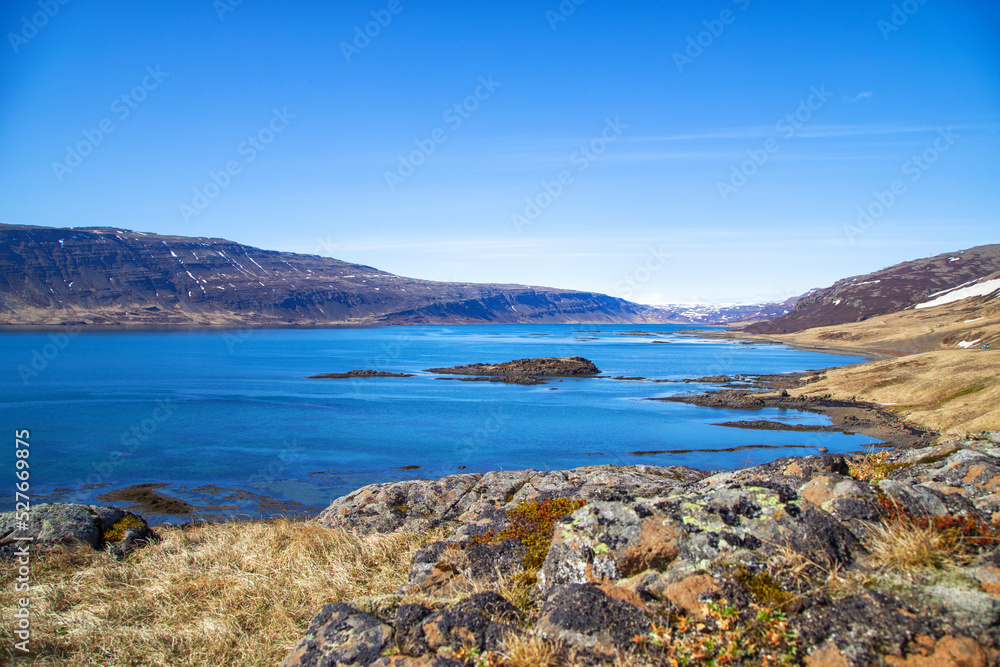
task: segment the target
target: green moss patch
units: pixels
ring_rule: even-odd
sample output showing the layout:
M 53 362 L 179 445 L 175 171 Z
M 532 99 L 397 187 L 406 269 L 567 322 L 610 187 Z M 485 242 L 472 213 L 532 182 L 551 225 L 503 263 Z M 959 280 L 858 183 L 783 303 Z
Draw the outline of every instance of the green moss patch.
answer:
M 106 530 L 102 536 L 104 542 L 108 544 L 113 544 L 121 541 L 129 530 L 141 530 L 146 527 L 145 521 L 135 515 L 127 514 L 107 530 Z
M 522 502 L 506 513 L 512 522 L 510 526 L 499 533 L 490 532 L 475 539 L 480 543 L 486 543 L 512 539 L 518 540 L 528 551 L 524 558 L 524 570 L 537 571 L 543 563 L 550 547 L 556 524 L 561 519 L 587 504 L 585 500 L 567 498 L 550 498 L 541 502 L 531 501 Z
M 985 389 L 985 385 L 978 384 L 963 389 L 960 391 L 941 400 L 940 403 L 946 403 L 964 396 L 976 393 Z

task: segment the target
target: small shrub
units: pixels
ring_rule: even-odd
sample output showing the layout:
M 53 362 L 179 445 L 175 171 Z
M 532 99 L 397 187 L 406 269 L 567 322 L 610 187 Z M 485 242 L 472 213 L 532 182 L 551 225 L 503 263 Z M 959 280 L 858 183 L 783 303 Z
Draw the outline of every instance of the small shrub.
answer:
M 884 479 L 892 471 L 905 467 L 908 464 L 896 463 L 891 463 L 887 460 L 889 455 L 888 451 L 877 452 L 871 450 L 860 459 L 855 458 L 848 460 L 849 474 L 856 479 L 871 483 L 875 483 Z
M 550 547 L 555 527 L 559 520 L 587 504 L 585 500 L 566 498 L 550 498 L 541 502 L 527 501 L 519 503 L 515 508 L 507 512 L 512 524 L 499 533 L 491 532 L 479 537 L 475 541 L 481 543 L 487 543 L 510 539 L 518 540 L 528 551 L 524 558 L 524 570 L 536 572 L 542 565 Z
M 685 616 L 671 617 L 667 626 L 656 626 L 645 636 L 638 636 L 633 641 L 648 653 L 662 652 L 669 656 L 670 664 L 687 666 L 748 664 L 759 665 L 797 664 L 797 637 L 788 629 L 787 617 L 781 612 L 753 605 L 742 614 L 733 606 L 710 603 L 703 606 L 704 619 L 696 622 Z

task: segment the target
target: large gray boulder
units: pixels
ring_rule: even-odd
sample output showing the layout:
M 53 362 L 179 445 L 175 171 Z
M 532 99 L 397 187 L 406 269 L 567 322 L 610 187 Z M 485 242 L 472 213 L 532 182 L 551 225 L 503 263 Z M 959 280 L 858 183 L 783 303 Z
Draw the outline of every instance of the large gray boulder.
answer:
M 106 548 L 118 558 L 122 558 L 132 549 L 150 540 L 155 539 L 155 535 L 143 517 L 118 508 L 92 505 L 56 503 L 34 505 L 27 513 L 27 521 L 19 521 L 18 512 L 0 513 L 0 558 L 10 558 L 16 549 L 17 537 L 29 537 L 33 549 L 43 548 L 59 544 L 67 545 L 84 543 L 97 550 Z

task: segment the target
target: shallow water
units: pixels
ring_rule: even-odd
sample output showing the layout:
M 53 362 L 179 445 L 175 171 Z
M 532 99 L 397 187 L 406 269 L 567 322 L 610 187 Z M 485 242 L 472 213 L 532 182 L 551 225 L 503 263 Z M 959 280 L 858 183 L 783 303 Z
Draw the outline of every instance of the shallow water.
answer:
M 742 430 L 711 425 L 739 419 L 769 419 L 815 424 L 830 423 L 824 416 L 785 410 L 737 411 L 641 400 L 713 388 L 709 385 L 584 379 L 529 386 L 437 379 L 427 368 L 532 357 L 580 355 L 594 361 L 604 374 L 675 380 L 713 375 L 789 372 L 855 363 L 864 359 L 671 334 L 683 327 L 644 327 L 651 335 L 628 335 L 636 326 L 521 325 L 517 326 L 430 326 L 343 329 L 113 333 L 88 333 L 57 340 L 44 333 L 0 334 L 3 362 L 1 420 L 6 432 L 30 428 L 32 500 L 93 501 L 100 493 L 137 483 L 169 483 L 163 492 L 199 504 L 225 506 L 213 514 L 270 514 L 321 509 L 336 497 L 367 483 L 498 469 L 561 469 L 591 464 L 682 464 L 702 468 L 731 468 L 825 448 L 833 452 L 862 450 L 875 440 L 857 435 Z M 306 379 L 307 374 L 366 369 L 416 373 L 416 377 L 333 380 Z M 263 508 L 244 492 L 299 503 Z M 0 510 L 13 508 L 13 493 L 0 495 Z M 636 455 L 634 451 L 669 450 L 666 454 Z

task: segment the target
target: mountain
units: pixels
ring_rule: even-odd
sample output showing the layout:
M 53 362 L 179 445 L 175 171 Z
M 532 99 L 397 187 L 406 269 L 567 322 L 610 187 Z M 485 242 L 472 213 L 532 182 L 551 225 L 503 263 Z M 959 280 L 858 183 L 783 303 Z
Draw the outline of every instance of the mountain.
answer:
M 221 239 L 168 236 L 110 228 L 55 228 L 0 224 L 0 324 L 25 325 L 96 324 L 187 325 L 283 325 L 445 323 L 628 323 L 665 322 L 664 315 L 658 309 L 595 293 L 530 286 L 434 282 L 401 277 L 374 268 L 318 256 L 264 250 Z
M 828 288 L 812 290 L 800 298 L 791 312 L 775 319 L 750 325 L 742 329 L 748 333 L 763 334 L 791 333 L 810 328 L 862 321 L 870 317 L 899 311 L 915 307 L 954 289 L 969 285 L 1000 270 L 1000 244 L 993 244 L 898 264 L 870 274 L 843 279 Z
M 781 303 L 751 304 L 714 304 L 668 305 L 658 306 L 663 321 L 680 324 L 705 325 L 723 325 L 773 319 L 788 314 L 793 308 L 800 297 L 792 297 Z

